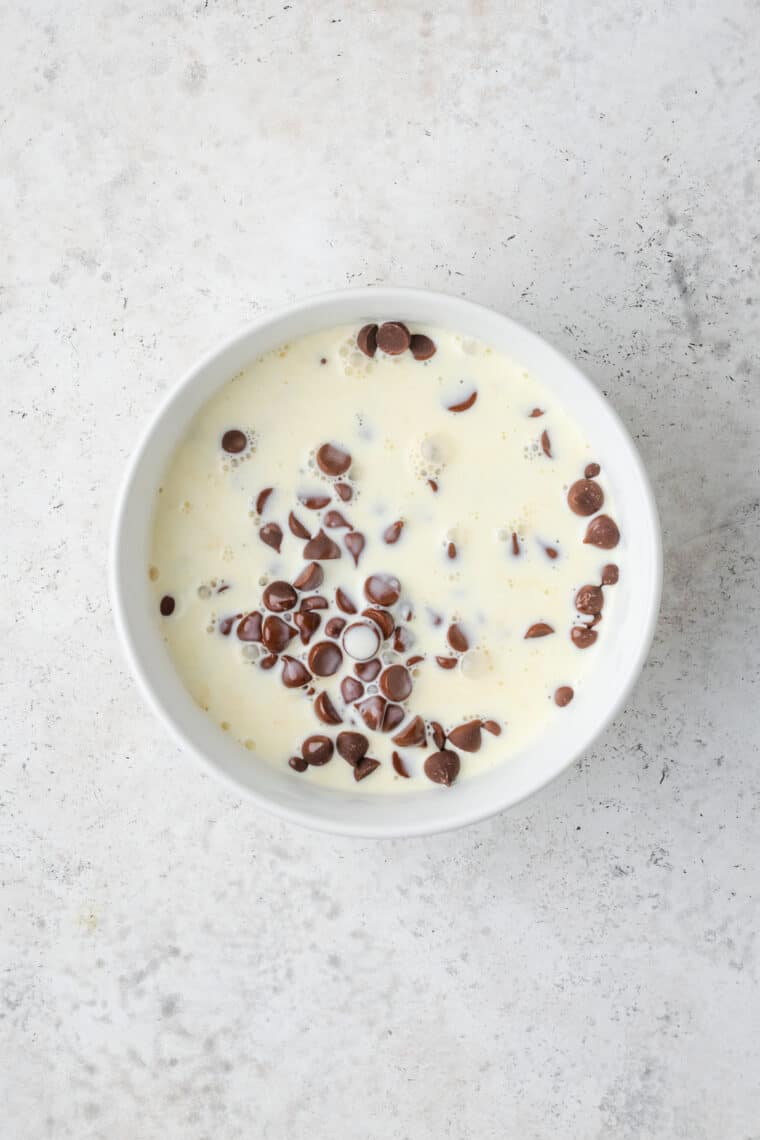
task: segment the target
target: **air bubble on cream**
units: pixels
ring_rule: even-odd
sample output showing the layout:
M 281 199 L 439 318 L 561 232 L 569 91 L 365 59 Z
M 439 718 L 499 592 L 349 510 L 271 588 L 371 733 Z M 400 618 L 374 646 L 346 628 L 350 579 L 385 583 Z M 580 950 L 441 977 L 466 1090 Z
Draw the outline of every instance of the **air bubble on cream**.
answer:
M 380 645 L 380 636 L 374 626 L 366 622 L 357 622 L 348 626 L 343 634 L 343 647 L 346 653 L 355 660 L 360 661 L 370 660 L 376 653 Z

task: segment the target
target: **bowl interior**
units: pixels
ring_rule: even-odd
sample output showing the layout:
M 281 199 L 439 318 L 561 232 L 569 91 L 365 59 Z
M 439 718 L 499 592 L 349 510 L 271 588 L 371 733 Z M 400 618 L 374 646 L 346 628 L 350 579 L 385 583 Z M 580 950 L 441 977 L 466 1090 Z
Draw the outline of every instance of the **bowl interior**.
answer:
M 291 307 L 262 321 L 201 361 L 171 394 L 154 417 L 129 467 L 116 515 L 112 547 L 111 582 L 115 617 L 133 670 L 154 709 L 191 753 L 263 806 L 304 824 L 347 834 L 387 836 L 434 832 L 470 822 L 513 804 L 543 786 L 583 752 L 616 713 L 633 684 L 649 648 L 658 609 L 661 578 L 660 538 L 655 505 L 645 472 L 630 437 L 601 394 L 572 364 L 538 337 L 499 314 L 456 298 L 417 290 L 373 288 L 328 295 Z M 506 763 L 450 789 L 435 787 L 390 797 L 338 793 L 294 778 L 292 771 L 257 761 L 221 731 L 194 703 L 174 671 L 153 613 L 147 578 L 155 490 L 174 449 L 198 410 L 213 392 L 264 351 L 324 327 L 394 317 L 420 324 L 435 324 L 486 341 L 518 362 L 550 388 L 580 424 L 598 453 L 613 491 L 625 549 L 625 569 L 616 603 L 615 624 L 595 646 L 594 702 L 574 702 L 538 739 Z

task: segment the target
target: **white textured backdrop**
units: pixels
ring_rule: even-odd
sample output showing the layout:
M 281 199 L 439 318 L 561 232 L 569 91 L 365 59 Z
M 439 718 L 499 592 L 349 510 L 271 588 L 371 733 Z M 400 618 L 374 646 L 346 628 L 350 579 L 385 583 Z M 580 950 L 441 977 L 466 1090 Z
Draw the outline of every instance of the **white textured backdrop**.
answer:
M 760 8 L 753 0 L 484 0 L 480 2 L 165 0 L 0 0 L 1 645 L 0 1036 L 3 1140 L 449 1139 L 756 1140 L 760 1135 L 758 644 L 758 252 Z M 524 321 L 581 363 L 631 427 L 653 476 L 664 523 L 667 571 L 662 616 L 650 663 L 626 710 L 588 758 L 530 803 L 474 829 L 427 840 L 364 844 L 299 832 L 239 803 L 178 752 L 142 705 L 115 643 L 105 585 L 106 540 L 113 498 L 126 458 L 155 402 L 199 354 L 268 306 L 331 287 L 374 282 L 426 285 L 469 296 Z

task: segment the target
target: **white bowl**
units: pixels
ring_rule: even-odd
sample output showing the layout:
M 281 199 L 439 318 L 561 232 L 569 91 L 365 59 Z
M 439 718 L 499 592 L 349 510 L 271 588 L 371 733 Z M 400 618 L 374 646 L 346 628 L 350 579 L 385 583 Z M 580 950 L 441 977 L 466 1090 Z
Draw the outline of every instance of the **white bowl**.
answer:
M 662 576 L 660 535 L 655 502 L 644 468 L 629 435 L 604 398 L 581 372 L 547 343 L 508 318 L 464 300 L 424 290 L 378 287 L 332 293 L 292 305 L 260 320 L 201 360 L 182 380 L 155 413 L 129 465 L 114 519 L 110 568 L 111 590 L 115 619 L 130 665 L 150 705 L 189 753 L 255 803 L 288 819 L 312 827 L 354 836 L 389 837 L 434 833 L 473 822 L 511 806 L 544 786 L 584 752 L 618 712 L 632 688 L 648 652 L 658 612 Z M 256 761 L 198 708 L 181 683 L 162 640 L 148 586 L 149 545 L 156 488 L 174 450 L 197 411 L 214 392 L 260 354 L 304 334 L 346 323 L 359 325 L 380 317 L 445 327 L 482 340 L 509 355 L 549 387 L 577 418 L 601 459 L 616 501 L 616 512 L 626 544 L 625 569 L 617 599 L 615 625 L 595 647 L 594 700 L 574 702 L 572 716 L 558 717 L 529 747 L 487 773 L 447 788 L 432 786 L 390 797 L 336 792 L 296 779 L 290 769 Z

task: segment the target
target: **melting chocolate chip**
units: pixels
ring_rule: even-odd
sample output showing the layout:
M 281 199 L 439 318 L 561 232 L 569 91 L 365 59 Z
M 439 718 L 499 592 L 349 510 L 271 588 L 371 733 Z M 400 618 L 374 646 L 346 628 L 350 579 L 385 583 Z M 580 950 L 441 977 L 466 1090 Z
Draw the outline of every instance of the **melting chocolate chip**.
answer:
M 552 458 L 551 443 L 549 435 L 547 430 L 544 430 L 541 436 L 541 446 L 544 453 L 547 457 Z
M 349 614 L 349 615 L 357 613 L 357 608 L 345 592 L 340 588 L 336 588 L 336 604 L 343 612 Z
M 288 655 L 282 657 L 283 667 L 281 678 L 284 685 L 289 688 L 297 688 L 305 686 L 311 679 L 311 675 L 302 662 Z
M 342 501 L 347 502 L 351 500 L 353 496 L 353 490 L 350 484 L 343 482 L 335 483 L 335 490 Z
M 391 732 L 401 724 L 404 719 L 406 714 L 404 710 L 400 705 L 394 704 L 389 704 L 386 710 L 382 726 L 382 731 L 387 733 Z
M 260 612 L 254 611 L 245 616 L 238 626 L 236 633 L 238 639 L 244 642 L 260 642 L 262 639 L 262 616 Z
M 599 475 L 601 470 L 599 463 L 592 462 L 586 466 L 584 474 L 587 479 L 592 479 Z
M 308 656 L 309 669 L 317 676 L 324 677 L 334 675 L 342 665 L 343 655 L 341 649 L 334 642 L 322 641 L 314 645 L 311 649 Z
M 390 701 L 401 702 L 407 699 L 412 690 L 412 681 L 408 671 L 403 665 L 395 664 L 385 669 L 380 676 L 379 685 L 381 691 Z
M 248 443 L 247 435 L 239 429 L 229 429 L 222 435 L 221 445 L 224 451 L 230 454 L 238 454 L 244 450 Z
M 612 549 L 619 543 L 620 537 L 619 529 L 613 519 L 606 515 L 601 515 L 589 522 L 584 540 L 584 544 L 590 544 L 602 549 Z
M 572 687 L 568 686 L 562 686 L 557 688 L 554 694 L 554 698 L 555 704 L 559 707 L 564 707 L 572 701 L 574 694 Z
M 589 516 L 596 513 L 602 507 L 604 500 L 604 494 L 598 483 L 588 479 L 580 479 L 571 485 L 567 494 L 567 501 L 572 511 L 581 516 Z
M 378 760 L 366 757 L 354 766 L 353 772 L 355 781 L 361 781 L 381 766 Z
M 267 609 L 276 613 L 284 612 L 293 608 L 297 601 L 297 592 L 288 582 L 279 580 L 271 583 L 264 589 L 263 600 Z
M 571 630 L 571 639 L 576 647 L 580 649 L 584 649 L 591 646 L 596 640 L 598 635 L 596 631 L 586 626 L 574 626 Z
M 377 331 L 377 346 L 384 352 L 390 355 L 398 355 L 409 348 L 411 340 L 409 331 L 402 322 L 384 322 Z
M 427 483 L 433 492 L 433 493 L 437 493 L 439 488 L 437 481 L 432 478 L 427 479 Z
M 320 595 L 312 595 L 303 599 L 301 603 L 300 610 L 305 613 L 317 610 L 328 609 L 328 603 L 327 599 Z
M 404 526 L 404 522 L 401 520 L 397 520 L 386 528 L 383 534 L 383 539 L 386 544 L 394 544 L 398 541 Z
M 317 463 L 322 471 L 326 474 L 333 477 L 340 476 L 347 472 L 351 464 L 351 455 L 342 448 L 330 443 L 326 443 L 320 446 L 316 454 Z
M 435 659 L 437 663 L 442 669 L 449 670 L 453 669 L 457 666 L 458 659 L 455 657 L 438 656 L 438 654 Z
M 460 770 L 460 763 L 458 755 L 454 752 L 442 750 L 431 754 L 424 762 L 424 771 L 429 780 L 449 787 L 456 779 Z
M 382 725 L 387 705 L 386 700 L 378 695 L 375 695 L 364 700 L 357 706 L 360 715 L 369 729 L 373 731 L 379 731 Z
M 319 614 L 315 612 L 308 611 L 295 614 L 292 620 L 299 632 L 301 641 L 304 645 L 308 645 L 311 639 L 321 624 L 321 618 Z
M 331 495 L 302 493 L 297 496 L 302 505 L 308 509 L 315 510 L 320 510 L 326 506 L 330 501 Z
M 308 559 L 319 560 L 325 560 L 336 559 L 341 557 L 340 549 L 334 541 L 325 534 L 324 530 L 320 529 L 316 536 L 311 539 L 306 544 L 303 551 L 303 556 Z
M 289 766 L 297 772 L 305 772 L 308 766 L 307 762 L 302 757 L 296 756 L 292 756 L 288 761 Z
M 436 346 L 432 339 L 423 334 L 412 334 L 410 341 L 410 349 L 414 358 L 419 361 L 423 361 L 428 359 L 433 356 L 436 351 Z
M 603 567 L 601 577 L 602 585 L 610 586 L 616 584 L 619 579 L 619 567 L 615 564 L 608 564 Z
M 361 682 L 352 677 L 345 677 L 341 682 L 340 688 L 342 697 L 346 704 L 350 704 L 360 699 L 364 694 L 364 687 Z
M 515 557 L 520 555 L 520 548 L 519 539 L 517 533 L 513 531 L 511 537 L 512 553 Z
M 425 746 L 427 741 L 426 731 L 424 722 L 420 716 L 416 715 L 397 735 L 392 738 L 394 743 L 402 747 Z
M 406 627 L 400 626 L 395 629 L 393 636 L 393 648 L 396 653 L 406 653 L 413 643 L 413 637 L 410 631 Z
M 301 749 L 303 757 L 310 766 L 322 766 L 332 758 L 334 748 L 332 740 L 327 736 L 315 733 L 304 740 Z
M 555 560 L 558 556 L 558 552 L 556 548 L 549 546 L 544 548 L 547 555 L 551 560 Z
M 386 640 L 392 635 L 395 624 L 393 617 L 388 611 L 374 607 L 369 607 L 362 611 L 362 615 L 375 623 L 381 631 L 383 639 Z
M 448 411 L 456 413 L 461 413 L 470 409 L 475 404 L 478 395 L 477 390 L 474 390 L 469 397 L 462 401 L 448 407 Z
M 542 622 L 538 622 L 530 626 L 524 635 L 524 639 L 531 639 L 544 637 L 552 634 L 555 632 L 553 627 L 546 623 Z
M 424 659 L 424 655 L 413 655 L 408 658 L 406 662 L 407 667 L 411 667 L 423 661 Z
M 330 697 L 326 691 L 322 691 L 315 699 L 314 704 L 315 713 L 325 724 L 336 725 L 341 723 L 342 719 L 336 709 Z
M 265 670 L 270 670 L 277 663 L 278 659 L 277 654 L 269 654 L 261 659 L 259 663 L 261 668 Z
M 395 604 L 399 600 L 401 587 L 398 579 L 391 575 L 385 574 L 374 574 L 367 578 L 364 584 L 365 595 L 369 601 L 378 605 L 387 607 Z
M 342 731 L 337 735 L 336 746 L 339 755 L 353 766 L 364 758 L 369 747 L 369 742 L 367 737 L 361 733 L 353 731 Z
M 291 510 L 288 520 L 289 527 L 293 535 L 298 538 L 307 540 L 311 538 L 311 533 L 300 521 L 295 514 Z
M 604 604 L 604 595 L 601 587 L 589 584 L 581 587 L 577 592 L 575 598 L 575 605 L 576 609 L 579 613 L 596 615 L 600 614 Z
M 293 582 L 294 587 L 302 592 L 311 591 L 319 588 L 324 580 L 324 569 L 315 562 L 311 562 L 303 569 Z
M 490 719 L 483 722 L 483 729 L 495 736 L 499 736 L 502 730 L 499 724 L 495 721 Z
M 339 638 L 346 623 L 345 619 L 337 616 L 334 616 L 327 621 L 325 628 L 325 634 L 331 638 Z
M 296 631 L 278 616 L 272 615 L 267 615 L 263 622 L 261 633 L 261 639 L 268 650 L 273 653 L 280 653 L 285 649 Z
M 481 744 L 481 720 L 471 720 L 455 727 L 448 734 L 448 741 L 457 748 L 470 753 L 479 751 Z
M 218 622 L 218 628 L 221 635 L 225 637 L 229 635 L 236 621 L 242 617 L 241 613 L 225 617 Z
M 392 756 L 392 765 L 397 774 L 403 778 L 409 778 L 410 775 L 401 757 L 397 751 L 393 751 Z
M 323 517 L 323 522 L 326 527 L 331 528 L 346 528 L 351 529 L 351 525 L 339 511 L 333 509 L 327 512 Z
M 375 680 L 381 670 L 382 665 L 379 659 L 375 658 L 371 660 L 362 662 L 357 662 L 354 667 L 354 671 L 361 680 L 368 684 Z
M 276 550 L 277 553 L 280 553 L 283 534 L 281 527 L 276 523 L 272 522 L 266 524 L 259 529 L 259 536 L 262 542 Z
M 365 537 L 359 532 L 350 532 L 344 536 L 344 544 L 353 558 L 355 567 L 358 567 L 359 558 L 365 546 Z
M 273 490 L 273 487 L 267 487 L 260 491 L 257 497 L 255 505 L 256 513 L 260 516 L 263 514 L 266 504 Z
M 530 418 L 537 418 L 542 416 L 546 413 L 541 409 L 537 407 L 532 410 L 530 414 Z
M 442 727 L 439 722 L 433 721 L 430 724 L 431 734 L 436 748 L 440 750 L 443 749 L 445 741 L 445 734 Z
M 374 357 L 377 349 L 377 334 L 378 328 L 377 324 L 370 323 L 362 327 L 357 335 L 356 342 L 360 351 L 370 358 Z
M 219 585 L 215 592 L 217 595 L 225 592 L 230 589 L 230 585 L 226 583 L 222 583 L 224 584 Z
M 469 647 L 469 642 L 464 632 L 458 623 L 453 623 L 449 628 L 447 632 L 447 640 L 450 647 L 456 652 L 466 652 Z
M 452 560 L 456 559 L 457 555 L 457 550 L 456 546 L 454 542 L 449 542 L 447 546 L 447 554 L 448 558 Z
M 357 622 L 351 624 L 346 630 L 343 637 L 343 645 L 347 654 L 356 661 L 366 661 L 373 657 L 380 645 L 380 635 L 375 625 L 368 622 Z
M 164 595 L 160 601 L 159 607 L 161 615 L 165 617 L 171 616 L 174 612 L 176 603 L 174 597 L 170 595 Z

